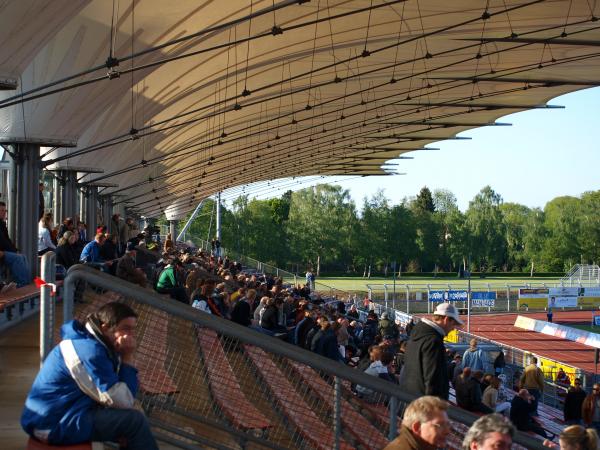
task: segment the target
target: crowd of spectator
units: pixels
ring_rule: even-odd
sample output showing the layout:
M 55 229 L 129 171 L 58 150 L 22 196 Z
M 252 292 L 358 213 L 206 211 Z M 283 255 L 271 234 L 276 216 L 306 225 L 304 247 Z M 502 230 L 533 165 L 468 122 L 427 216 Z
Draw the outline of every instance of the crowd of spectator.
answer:
M 449 433 L 446 411 L 452 387 L 455 403 L 460 407 L 483 416 L 466 436 L 463 448 L 485 448 L 485 441 L 492 435 L 498 441 L 495 448 L 509 448 L 515 429 L 536 433 L 551 441 L 555 436 L 543 428 L 537 420 L 538 404 L 544 388 L 544 378 L 533 357 L 518 380 L 517 392 L 509 396 L 503 371 L 505 364 L 502 351 L 491 363 L 475 339 L 463 354 L 447 351 L 443 339 L 462 323 L 456 308 L 448 303 L 439 304 L 432 317 L 410 322 L 401 328 L 385 311 L 380 316 L 372 310 L 359 312 L 356 304 L 348 305 L 336 299 L 327 302 L 314 291 L 314 275 L 308 270 L 305 285 L 288 285 L 280 278 L 245 271 L 241 264 L 222 255 L 220 242 L 216 238 L 207 252 L 183 248 L 167 235 L 163 246 L 153 240 L 151 230 L 140 231 L 131 219 L 123 220 L 117 213 L 89 239 L 86 225 L 77 218 L 66 218 L 58 227 L 54 227 L 52 214 L 43 213 L 39 222 L 38 255 L 53 250 L 57 256 L 57 264 L 65 270 L 77 263 L 84 263 L 193 307 L 205 313 L 228 319 L 238 324 L 286 341 L 335 361 L 363 371 L 367 374 L 402 386 L 405 390 L 422 396 L 405 411 L 400 436 L 386 448 L 440 448 Z M 580 426 L 584 424 L 596 429 L 600 429 L 600 384 L 588 396 L 581 388 L 581 381 L 576 379 L 565 398 L 565 422 L 571 425 L 560 438 L 560 442 L 591 442 L 591 433 Z M 6 228 L 6 206 L 0 202 L 0 257 L 9 268 L 15 281 L 14 285 L 4 286 L 4 290 L 29 284 L 30 280 L 27 261 L 12 244 Z M 144 248 L 163 252 L 151 273 L 136 265 L 136 253 Z M 355 395 L 367 403 L 386 402 L 383 397 L 366 386 L 352 385 Z M 556 382 L 570 381 L 563 371 Z M 494 373 L 485 373 L 491 364 Z M 359 320 L 366 312 L 366 320 Z

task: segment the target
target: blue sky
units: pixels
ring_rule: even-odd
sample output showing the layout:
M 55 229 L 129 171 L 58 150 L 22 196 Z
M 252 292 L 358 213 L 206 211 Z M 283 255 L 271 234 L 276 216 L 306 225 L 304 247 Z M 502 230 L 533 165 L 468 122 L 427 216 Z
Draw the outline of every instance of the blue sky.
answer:
M 399 160 L 397 170 L 408 175 L 387 177 L 368 177 L 339 182 L 340 186 L 349 189 L 359 208 L 364 196 L 372 196 L 378 188 L 384 189 L 385 195 L 395 204 L 407 196 L 415 196 L 425 184 L 432 190 L 440 188 L 451 190 L 457 198 L 460 209 L 465 210 L 472 199 L 482 187 L 488 184 L 503 197 L 505 202 L 516 202 L 531 207 L 542 207 L 554 197 L 566 195 L 578 196 L 585 191 L 600 189 L 600 88 L 592 88 L 558 97 L 547 103 L 565 106 L 565 109 L 534 110 L 505 116 L 496 121 L 513 123 L 513 127 L 489 127 L 466 131 L 459 135 L 472 137 L 471 141 L 445 141 L 428 145 L 442 150 L 433 152 L 413 152 L 414 160 Z

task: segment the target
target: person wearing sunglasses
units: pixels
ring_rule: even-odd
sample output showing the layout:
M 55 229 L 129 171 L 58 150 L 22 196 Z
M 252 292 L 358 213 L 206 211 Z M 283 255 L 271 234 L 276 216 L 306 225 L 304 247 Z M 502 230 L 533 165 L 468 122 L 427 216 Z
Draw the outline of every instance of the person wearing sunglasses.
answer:
M 564 406 L 564 421 L 569 425 L 582 425 L 582 409 L 583 403 L 586 397 L 586 393 L 582 388 L 582 383 L 580 378 L 575 378 L 574 382 L 574 386 L 571 387 L 565 397 Z

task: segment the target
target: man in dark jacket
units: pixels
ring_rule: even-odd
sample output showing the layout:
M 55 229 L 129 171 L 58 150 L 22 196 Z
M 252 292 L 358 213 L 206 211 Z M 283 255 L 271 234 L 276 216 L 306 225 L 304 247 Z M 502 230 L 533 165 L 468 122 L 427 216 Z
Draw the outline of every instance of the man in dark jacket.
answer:
M 463 324 L 459 317 L 457 309 L 449 303 L 441 303 L 434 312 L 432 320 L 424 318 L 413 328 L 405 353 L 405 361 L 401 376 L 400 384 L 405 391 L 414 393 L 418 395 L 435 395 L 447 401 L 449 393 L 449 384 L 446 355 L 443 339 L 450 331 Z
M 306 339 L 309 332 L 315 325 L 315 322 L 313 317 L 314 313 L 310 310 L 306 310 L 304 313 L 304 318 L 299 322 L 294 331 L 294 343 L 304 348 L 307 348 L 307 344 Z
M 586 392 L 581 387 L 582 383 L 580 378 L 576 378 L 574 381 L 574 386 L 570 388 L 565 398 L 564 405 L 564 420 L 569 425 L 582 425 L 582 409 L 583 403 L 586 397 Z
M 140 268 L 136 268 L 135 266 L 136 248 L 134 243 L 128 243 L 125 255 L 119 259 L 116 269 L 116 276 L 127 281 L 140 285 L 142 287 L 146 287 L 147 281 L 146 275 Z
M 399 331 L 397 326 L 394 321 L 390 319 L 387 312 L 381 313 L 381 318 L 378 324 L 378 331 L 382 338 L 386 339 L 397 339 L 399 335 Z
M 547 439 L 552 437 L 533 419 L 532 415 L 535 411 L 536 408 L 534 396 L 529 393 L 527 389 L 521 389 L 518 394 L 514 396 L 511 403 L 510 416 L 511 421 L 519 431 L 530 431 L 539 435 Z

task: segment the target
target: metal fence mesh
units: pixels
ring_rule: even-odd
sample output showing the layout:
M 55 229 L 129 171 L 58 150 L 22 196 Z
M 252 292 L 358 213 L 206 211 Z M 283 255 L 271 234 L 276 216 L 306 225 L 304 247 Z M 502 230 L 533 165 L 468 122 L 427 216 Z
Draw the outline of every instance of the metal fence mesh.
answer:
M 351 381 L 250 344 L 208 326 L 199 326 L 193 319 L 169 313 L 95 284 L 79 282 L 75 295 L 75 318 L 81 320 L 107 302 L 114 301 L 128 303 L 138 314 L 136 365 L 140 382 L 138 400 L 149 419 L 158 438 L 182 448 L 207 448 L 230 449 L 248 448 L 299 449 L 381 449 L 387 444 L 390 425 L 389 396 L 372 387 L 373 394 L 367 399 L 360 398 L 354 393 Z M 468 426 L 453 420 L 448 449 L 458 449 Z M 402 412 L 407 404 L 394 400 L 392 407 Z M 156 293 L 139 289 L 139 296 L 152 295 Z M 165 304 L 175 301 L 165 296 Z M 396 427 L 400 425 L 400 417 L 396 415 Z

